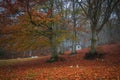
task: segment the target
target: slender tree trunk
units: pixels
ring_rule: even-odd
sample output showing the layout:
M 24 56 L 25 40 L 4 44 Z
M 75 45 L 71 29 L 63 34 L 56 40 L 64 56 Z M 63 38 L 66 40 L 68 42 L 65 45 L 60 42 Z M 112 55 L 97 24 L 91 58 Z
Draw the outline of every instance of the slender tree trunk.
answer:
M 72 41 L 72 50 L 71 54 L 76 54 L 76 41 Z
M 71 54 L 76 54 L 77 52 L 76 51 L 76 36 L 77 38 L 76 33 L 76 20 L 75 16 L 76 18 L 75 10 L 76 6 L 75 8 L 75 0 L 72 0 L 73 4 L 72 3 L 73 11 L 72 15 L 73 19 L 73 34 L 75 38 L 75 40 L 72 41 L 72 50 Z
M 30 50 L 29 53 L 29 57 L 33 56 L 32 55 L 32 50 Z
M 57 48 L 57 53 L 62 54 L 64 54 L 64 45 L 62 41 L 61 43 Z
M 61 51 L 59 52 L 62 54 L 64 54 L 64 42 L 62 42 L 60 48 Z

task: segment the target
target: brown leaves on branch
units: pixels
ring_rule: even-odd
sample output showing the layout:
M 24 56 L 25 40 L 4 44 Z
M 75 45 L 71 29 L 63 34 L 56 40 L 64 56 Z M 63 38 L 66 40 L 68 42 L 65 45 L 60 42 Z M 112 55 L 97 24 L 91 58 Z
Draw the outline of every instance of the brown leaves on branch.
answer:
M 59 20 L 59 15 L 56 15 L 52 18 L 51 18 L 48 16 L 52 13 L 49 11 L 46 13 L 40 12 L 36 12 L 38 11 L 34 8 L 34 4 L 39 2 L 43 2 L 46 0 L 35 0 L 37 1 L 27 0 L 30 2 L 28 4 L 30 5 L 27 5 L 26 1 L 18 0 L 17 0 L 13 3 L 12 3 L 8 1 L 7 4 L 4 4 L 4 1 L 3 4 L 5 6 L 1 6 L 7 9 L 7 11 L 4 11 L 7 13 L 5 15 L 9 15 L 13 14 L 14 16 L 14 13 L 12 12 L 15 11 L 15 15 L 17 13 L 15 9 L 14 10 L 14 6 L 17 10 L 18 8 L 18 12 L 22 10 L 25 13 L 19 16 L 16 16 L 17 20 L 16 18 L 16 23 L 13 23 L 9 21 L 5 20 L 4 22 L 9 22 L 13 24 L 11 24 L 3 23 L 7 25 L 1 27 L 1 33 L 2 37 L 1 35 L 0 40 L 1 47 L 6 49 L 20 51 L 20 52 L 26 50 L 33 49 L 37 49 L 43 47 L 49 47 L 49 39 L 48 41 L 49 36 L 53 35 L 53 33 L 55 34 L 58 32 L 56 31 L 52 31 L 52 33 L 49 29 L 51 26 L 51 24 L 56 23 L 56 24 L 59 23 L 60 25 Z M 9 18 L 7 17 L 1 19 L 4 19 L 2 20 Z M 10 9 L 13 7 L 13 11 Z M 30 3 L 34 3 L 31 5 L 29 4 Z M 3 15 L 5 14 L 1 14 L 1 18 L 2 16 Z M 23 5 L 21 4 L 23 1 Z M 8 14 L 7 12 L 11 12 L 9 13 Z M 28 11 L 25 10 L 28 9 Z M 13 21 L 15 21 L 14 19 Z

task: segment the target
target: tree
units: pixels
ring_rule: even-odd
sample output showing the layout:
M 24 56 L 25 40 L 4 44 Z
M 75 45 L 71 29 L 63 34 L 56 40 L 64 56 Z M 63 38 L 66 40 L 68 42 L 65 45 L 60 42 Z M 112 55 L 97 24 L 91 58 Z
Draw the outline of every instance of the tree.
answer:
M 91 33 L 91 48 L 90 53 L 89 55 L 93 56 L 97 53 L 96 50 L 97 41 L 97 37 L 99 33 L 107 22 L 109 21 L 110 16 L 112 16 L 112 13 L 114 9 L 118 6 L 119 3 L 120 5 L 120 1 L 118 0 L 80 0 L 82 1 L 77 0 L 77 4 L 78 2 L 80 6 L 86 15 L 86 16 L 89 20 L 90 21 Z
M 10 49 L 10 48 L 18 51 L 33 50 L 44 47 L 51 47 L 51 57 L 50 61 L 54 61 L 58 59 L 58 55 L 57 52 L 56 47 L 58 44 L 56 39 L 61 36 L 62 33 L 63 35 L 63 31 L 57 29 L 55 25 L 56 24 L 60 24 L 59 19 L 59 14 L 54 14 L 54 1 L 52 0 L 46 1 L 42 0 L 38 1 L 40 0 L 31 1 L 33 0 L 20 1 L 22 0 L 16 0 L 14 3 L 13 7 L 14 7 L 15 3 L 17 5 L 17 9 L 14 10 L 16 10 L 14 14 L 12 15 L 19 14 L 19 16 L 16 16 L 16 18 L 17 22 L 11 25 L 7 25 L 6 27 L 2 28 L 2 34 L 3 34 L 1 38 L 1 44 L 4 43 L 2 46 L 6 47 Z M 11 13 L 7 15 L 11 15 L 13 13 Z M 5 42 L 6 40 L 6 43 Z
M 75 14 L 76 10 L 76 7 L 75 0 L 72 0 L 72 9 L 73 9 L 72 13 L 73 25 L 73 32 L 74 40 L 72 40 L 72 53 L 70 54 L 76 54 L 77 53 L 76 50 L 76 36 L 77 38 L 76 34 L 77 36 L 76 29 L 76 21 L 77 23 L 76 16 L 76 12 Z

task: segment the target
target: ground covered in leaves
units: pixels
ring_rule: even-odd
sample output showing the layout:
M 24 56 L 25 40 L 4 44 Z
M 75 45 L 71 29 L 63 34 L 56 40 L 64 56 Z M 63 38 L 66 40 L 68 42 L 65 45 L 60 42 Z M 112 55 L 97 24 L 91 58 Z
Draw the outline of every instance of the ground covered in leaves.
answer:
M 11 60 L 5 61 L 0 61 L 0 80 L 120 80 L 120 43 L 116 43 L 118 44 L 108 44 L 103 46 L 99 46 L 97 49 L 100 53 L 104 53 L 104 57 L 99 59 L 100 58 L 98 58 L 94 60 L 86 60 L 83 58 L 85 54 L 86 53 L 90 50 L 88 49 L 84 49 L 80 51 L 78 51 L 78 54 L 74 55 L 69 55 L 69 52 L 66 52 L 65 55 L 59 56 L 65 60 L 63 61 L 58 61 L 53 63 L 49 63 L 45 62 L 50 58 L 50 56 L 42 57 L 43 58 L 29 59 L 17 59 L 10 61 Z

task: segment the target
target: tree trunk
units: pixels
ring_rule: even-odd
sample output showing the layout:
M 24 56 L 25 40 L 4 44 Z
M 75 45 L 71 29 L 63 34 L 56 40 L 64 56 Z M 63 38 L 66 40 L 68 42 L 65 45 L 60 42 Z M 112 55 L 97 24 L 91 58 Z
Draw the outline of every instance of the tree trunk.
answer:
M 29 57 L 33 56 L 32 55 L 32 50 L 30 50 L 29 53 Z
M 62 42 L 60 48 L 61 46 L 61 52 L 60 50 L 61 54 L 64 54 L 64 42 Z
M 96 48 L 97 42 L 96 44 L 97 40 L 97 36 L 95 27 L 97 26 L 92 26 L 91 29 L 92 36 L 91 41 L 91 48 L 89 53 L 86 53 L 84 58 L 87 59 L 95 59 L 97 57 Z
M 51 56 L 50 60 L 47 61 L 49 62 L 53 62 L 58 60 L 58 58 L 57 47 L 55 43 L 55 39 L 53 37 L 50 39 L 51 51 Z
M 75 8 L 76 8 L 75 4 L 75 0 L 72 0 L 73 4 L 72 5 L 73 11 L 72 15 L 73 19 L 73 34 L 75 38 L 75 40 L 72 41 L 72 50 L 71 54 L 76 54 L 77 52 L 76 51 L 76 36 L 77 38 L 76 33 L 76 15 L 75 10 L 76 12 Z
M 57 50 L 55 46 L 50 47 L 52 48 L 51 53 L 51 59 L 52 59 L 56 60 L 58 57 Z
M 72 50 L 71 54 L 76 54 L 76 41 L 72 41 Z
M 94 29 L 92 29 L 92 33 L 91 44 L 91 48 L 90 52 L 91 54 L 95 54 L 96 52 L 97 39 L 97 37 L 96 30 Z
M 58 47 L 57 49 L 57 53 L 62 54 L 60 55 L 64 54 L 64 43 L 62 41 L 61 43 Z

